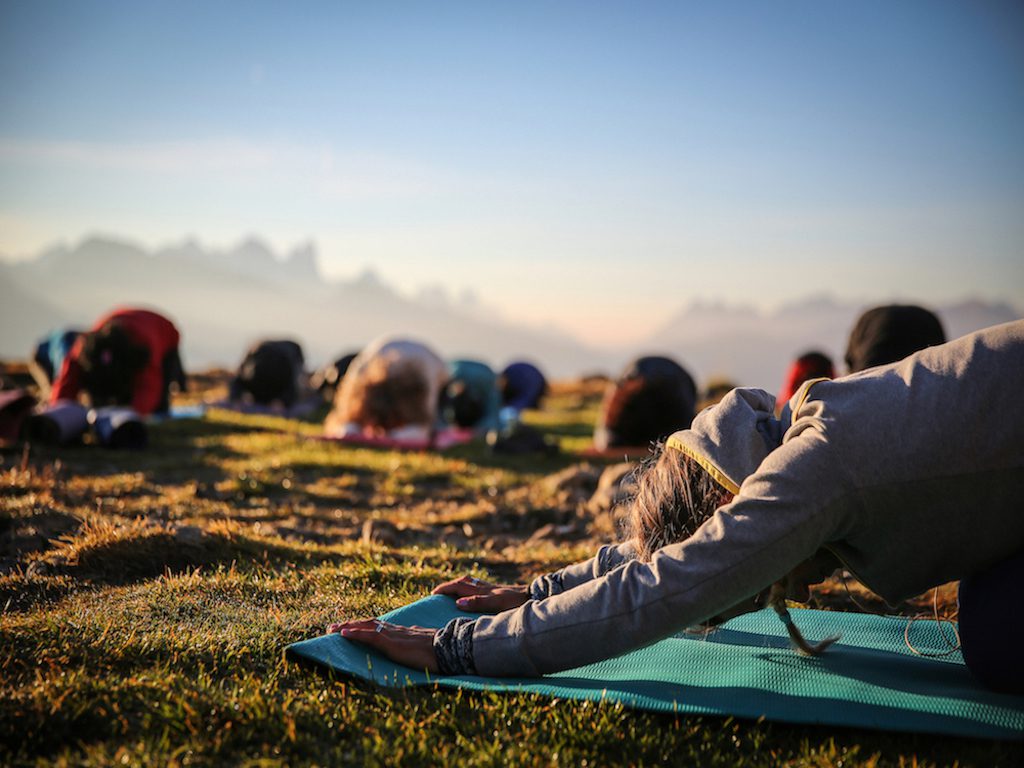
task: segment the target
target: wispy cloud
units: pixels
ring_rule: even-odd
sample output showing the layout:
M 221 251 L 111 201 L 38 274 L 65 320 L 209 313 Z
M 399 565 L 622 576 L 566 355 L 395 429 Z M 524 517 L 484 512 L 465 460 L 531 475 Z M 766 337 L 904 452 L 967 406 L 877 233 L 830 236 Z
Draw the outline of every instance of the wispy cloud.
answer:
M 250 171 L 272 168 L 280 157 L 272 147 L 242 141 L 222 140 L 190 142 L 127 143 L 21 140 L 2 139 L 0 143 L 0 161 L 99 170 L 122 170 L 142 172 L 179 174 L 201 169 Z
M 329 200 L 376 200 L 433 197 L 466 185 L 452 169 L 427 166 L 404 158 L 375 153 L 341 153 L 328 144 L 315 146 L 230 139 L 133 143 L 0 139 L 0 165 L 16 166 L 31 173 L 32 169 L 93 173 L 116 172 L 127 174 L 163 175 L 186 180 L 229 174 L 284 185 L 296 184 L 315 191 Z

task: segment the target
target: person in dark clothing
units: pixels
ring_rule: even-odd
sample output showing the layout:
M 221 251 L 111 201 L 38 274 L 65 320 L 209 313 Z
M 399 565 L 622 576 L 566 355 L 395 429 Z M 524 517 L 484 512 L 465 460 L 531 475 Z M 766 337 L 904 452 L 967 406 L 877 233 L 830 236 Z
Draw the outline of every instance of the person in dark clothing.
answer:
M 170 386 L 175 385 L 184 391 L 186 381 L 178 350 L 180 334 L 172 322 L 158 313 L 144 309 L 120 308 L 101 318 L 90 332 L 81 335 L 65 358 L 50 394 L 51 404 L 61 400 L 75 400 L 84 392 L 93 407 L 119 405 L 132 407 L 139 415 L 169 412 Z
M 942 324 L 934 313 L 919 306 L 911 305 L 889 305 L 876 307 L 865 312 L 860 316 L 850 333 L 845 358 L 849 373 L 855 373 L 876 366 L 897 362 L 920 350 L 945 343 L 946 337 Z
M 637 447 L 646 446 L 672 432 L 689 426 L 694 416 L 697 392 L 694 380 L 686 370 L 674 360 L 660 356 L 648 356 L 639 358 L 627 366 L 618 379 L 606 390 L 594 438 L 595 447 L 599 450 L 616 447 Z
M 317 370 L 311 378 L 311 385 L 314 390 L 320 393 L 325 400 L 333 401 L 335 394 L 351 364 L 358 354 L 354 352 L 345 354 Z
M 305 387 L 304 356 L 301 346 L 293 340 L 263 340 L 253 345 L 247 352 L 230 386 L 229 400 L 233 402 L 250 402 L 264 407 L 278 402 L 286 408 L 292 407 L 299 399 Z

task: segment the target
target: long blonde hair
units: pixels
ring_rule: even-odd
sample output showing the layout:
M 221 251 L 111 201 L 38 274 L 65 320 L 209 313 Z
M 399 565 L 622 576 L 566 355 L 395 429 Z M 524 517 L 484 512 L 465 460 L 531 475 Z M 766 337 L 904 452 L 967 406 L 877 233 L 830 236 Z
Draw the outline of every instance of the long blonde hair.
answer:
M 720 507 L 732 501 L 735 495 L 717 483 L 705 469 L 689 456 L 680 451 L 667 449 L 660 442 L 638 471 L 637 488 L 626 522 L 626 537 L 633 545 L 638 559 L 648 562 L 660 548 L 686 540 Z M 802 653 L 817 656 L 837 640 L 839 636 L 831 636 L 816 644 L 807 641 L 793 622 L 786 606 L 786 581 L 782 580 L 773 584 L 768 592 L 767 603 L 784 623 L 793 646 Z
M 337 392 L 332 412 L 328 418 L 328 425 L 337 424 L 355 423 L 367 428 L 385 431 L 412 424 L 431 425 L 433 417 L 427 398 L 430 390 L 429 384 L 424 373 L 414 362 L 402 360 L 395 362 L 384 359 L 372 360 L 361 374 L 346 376 Z
M 693 459 L 680 451 L 667 449 L 659 443 L 638 471 L 637 490 L 626 521 L 626 537 L 633 545 L 640 560 L 648 562 L 656 551 L 667 545 L 688 539 L 719 507 L 733 500 L 733 494 L 721 486 Z

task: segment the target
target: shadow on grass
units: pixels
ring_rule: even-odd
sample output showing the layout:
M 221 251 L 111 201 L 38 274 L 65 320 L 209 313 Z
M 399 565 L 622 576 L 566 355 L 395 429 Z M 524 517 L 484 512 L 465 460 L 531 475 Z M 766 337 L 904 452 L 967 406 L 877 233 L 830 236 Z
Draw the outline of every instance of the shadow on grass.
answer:
M 547 455 L 540 453 L 533 453 L 518 455 L 510 455 L 495 453 L 482 443 L 472 443 L 445 450 L 443 456 L 461 459 L 472 463 L 480 467 L 491 469 L 501 469 L 526 474 L 546 474 L 555 472 L 582 461 L 581 457 L 572 453 L 560 452 L 553 455 Z
M 316 564 L 335 561 L 340 563 L 352 560 L 352 556 L 314 551 L 308 547 L 290 546 L 284 543 L 207 531 L 189 526 L 173 531 L 158 529 L 119 535 L 115 532 L 85 537 L 85 541 L 73 541 L 67 550 L 50 559 L 50 572 L 97 584 L 110 585 L 125 585 L 199 567 L 233 563 L 237 565 Z
M 20 573 L 15 573 L 0 577 L 0 613 L 26 613 L 43 604 L 52 604 L 70 595 L 92 587 L 82 585 L 71 579 L 65 577 L 47 578 L 32 578 Z

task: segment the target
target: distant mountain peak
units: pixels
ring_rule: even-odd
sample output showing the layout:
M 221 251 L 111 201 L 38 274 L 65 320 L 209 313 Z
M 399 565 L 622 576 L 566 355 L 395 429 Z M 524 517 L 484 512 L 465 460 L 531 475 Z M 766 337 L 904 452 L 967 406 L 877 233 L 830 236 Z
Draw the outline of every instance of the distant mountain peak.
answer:
M 72 246 L 56 245 L 35 259 L 5 264 L 0 279 L 0 353 L 20 358 L 41 335 L 64 323 L 87 325 L 115 305 L 129 303 L 156 306 L 181 324 L 187 364 L 233 364 L 247 345 L 259 337 L 295 337 L 307 347 L 307 361 L 326 360 L 381 334 L 415 335 L 437 346 L 438 351 L 481 358 L 497 364 L 524 357 L 535 360 L 557 377 L 601 369 L 617 369 L 628 359 L 648 349 L 676 357 L 702 383 L 715 376 L 727 376 L 738 384 L 776 388 L 793 356 L 810 348 L 823 349 L 839 363 L 849 330 L 868 302 L 839 300 L 824 293 L 795 300 L 771 312 L 719 299 L 702 298 L 685 306 L 655 334 L 623 346 L 593 349 L 551 328 L 541 328 L 527 316 L 507 319 L 470 291 L 447 284 L 428 286 L 410 298 L 368 266 L 350 280 L 328 281 L 319 276 L 315 244 L 303 241 L 279 258 L 264 240 L 251 236 L 226 249 L 210 249 L 192 237 L 151 252 L 123 239 L 94 234 Z M 1006 304 L 966 298 L 959 303 L 935 306 L 950 339 L 985 326 L 1022 317 L 1018 311 Z
M 226 257 L 243 263 L 247 266 L 261 266 L 279 263 L 267 243 L 251 235 L 227 252 Z
M 288 269 L 297 277 L 317 280 L 319 281 L 321 277 L 318 264 L 318 256 L 315 244 L 310 241 L 293 248 L 286 257 L 284 262 Z

